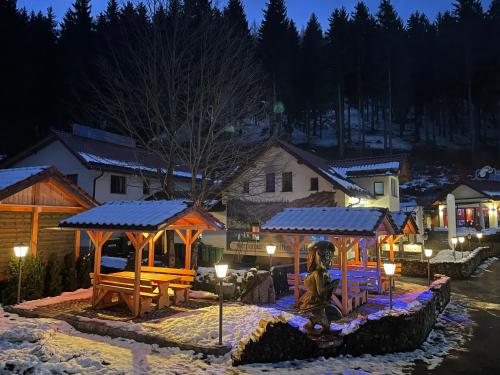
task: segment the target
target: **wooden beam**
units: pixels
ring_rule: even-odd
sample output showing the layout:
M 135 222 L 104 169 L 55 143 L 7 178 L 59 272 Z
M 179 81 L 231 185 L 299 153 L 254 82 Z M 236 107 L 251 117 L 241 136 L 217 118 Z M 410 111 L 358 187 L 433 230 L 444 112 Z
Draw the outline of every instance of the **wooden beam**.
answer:
M 186 237 L 185 250 L 186 248 L 185 255 L 185 267 L 186 269 L 190 269 L 191 267 L 191 251 L 192 241 L 191 243 L 192 235 L 192 231 L 191 229 L 187 229 L 186 232 Z
M 201 229 L 199 230 L 192 236 L 191 240 L 191 244 L 193 244 L 196 240 L 203 232 L 204 230 Z
M 85 231 L 91 240 L 95 248 L 98 244 L 97 236 L 97 232 L 90 230 Z
M 391 263 L 392 262 L 394 262 L 394 239 L 392 235 L 391 235 L 389 239 L 388 238 L 389 246 L 390 255 L 389 255 Z
M 177 229 L 175 229 L 175 231 L 179 237 L 180 237 L 184 244 L 187 244 L 187 240 L 182 233 L 181 230 Z
M 39 210 L 40 209 L 36 208 L 33 211 L 32 218 L 31 239 L 31 253 L 33 256 L 37 256 L 38 244 L 39 221 Z
M 79 259 L 80 255 L 80 249 L 81 231 L 76 229 L 75 234 L 74 248 L 75 252 L 75 262 Z
M 149 267 L 153 267 L 154 265 L 154 236 L 150 236 L 149 238 L 148 247 L 148 265 Z
M 82 206 L 82 207 L 87 209 L 91 207 L 85 200 L 81 199 L 78 195 L 74 194 L 66 189 L 66 187 L 50 176 L 47 181 L 49 184 L 57 188 L 61 193 L 63 195 L 68 199 L 74 201 L 75 201 Z
M 342 312 L 345 317 L 348 313 L 348 297 L 347 274 L 347 250 L 345 244 L 345 240 L 343 237 L 340 241 L 341 268 L 342 288 L 341 286 L 342 300 Z
M 85 211 L 85 209 L 81 207 L 65 206 L 48 206 L 44 205 L 20 204 L 0 204 L 0 212 L 32 212 L 35 208 L 39 208 L 39 212 L 52 213 L 79 213 Z

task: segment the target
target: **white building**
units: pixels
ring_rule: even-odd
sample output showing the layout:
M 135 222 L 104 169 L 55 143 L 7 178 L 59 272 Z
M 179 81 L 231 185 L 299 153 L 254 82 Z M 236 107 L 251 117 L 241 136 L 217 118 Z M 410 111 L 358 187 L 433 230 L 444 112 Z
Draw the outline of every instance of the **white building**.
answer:
M 157 156 L 146 150 L 139 148 L 131 138 L 101 130 L 78 125 L 74 125 L 71 133 L 57 130 L 53 130 L 51 135 L 17 155 L 8 158 L 2 162 L 1 167 L 6 168 L 23 167 L 43 165 L 50 165 L 55 167 L 100 203 L 115 200 L 136 200 L 143 199 L 161 190 L 161 176 L 165 166 L 164 162 Z M 191 174 L 184 168 L 177 166 L 174 172 L 175 186 L 176 191 L 183 191 L 189 189 Z

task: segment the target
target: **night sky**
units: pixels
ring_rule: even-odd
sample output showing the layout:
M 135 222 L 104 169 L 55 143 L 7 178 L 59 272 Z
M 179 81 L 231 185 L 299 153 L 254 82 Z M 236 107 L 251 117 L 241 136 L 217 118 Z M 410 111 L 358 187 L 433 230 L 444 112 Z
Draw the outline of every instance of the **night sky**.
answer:
M 324 28 L 327 24 L 327 20 L 334 8 L 344 6 L 350 13 L 358 0 L 286 0 L 288 14 L 296 23 L 299 29 L 303 27 L 309 18 L 311 13 L 315 12 Z M 410 14 L 417 10 L 426 13 L 430 19 L 434 19 L 438 12 L 446 11 L 452 7 L 453 0 L 393 0 L 392 2 L 397 9 L 401 17 L 406 20 Z M 45 11 L 48 6 L 52 6 L 59 20 L 61 20 L 64 14 L 72 2 L 72 0 L 17 0 L 20 7 L 26 6 L 27 9 L 40 10 Z M 254 21 L 259 24 L 262 18 L 262 11 L 265 7 L 267 0 L 243 0 L 247 16 L 250 23 Z M 92 10 L 95 15 L 105 8 L 107 0 L 92 0 Z M 365 0 L 372 13 L 376 12 L 380 0 Z M 215 0 L 212 2 L 224 5 L 227 0 Z M 490 0 L 483 0 L 483 4 L 485 8 L 489 5 Z

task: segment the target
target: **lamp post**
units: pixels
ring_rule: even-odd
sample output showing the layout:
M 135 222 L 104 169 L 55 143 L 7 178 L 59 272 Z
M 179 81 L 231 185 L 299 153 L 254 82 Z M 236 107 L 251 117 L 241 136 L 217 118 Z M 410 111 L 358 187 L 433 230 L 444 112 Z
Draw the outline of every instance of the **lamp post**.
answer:
M 430 286 L 431 282 L 430 263 L 430 259 L 432 255 L 433 251 L 432 249 L 425 249 L 424 251 L 427 259 L 428 267 L 428 283 Z
M 476 235 L 477 238 L 479 243 L 479 247 L 481 247 L 481 240 L 483 237 L 483 233 L 481 232 L 477 232 Z
M 465 237 L 461 236 L 457 238 L 459 239 L 458 240 L 460 244 L 461 259 L 462 258 L 463 260 L 463 245 L 465 241 Z
M 391 311 L 392 309 L 392 304 L 393 306 L 392 299 L 392 277 L 395 273 L 396 265 L 395 263 L 384 263 L 384 270 L 386 274 L 389 278 L 389 307 Z
M 266 249 L 267 253 L 269 256 L 269 271 L 271 271 L 272 263 L 272 257 L 275 253 L 276 249 L 276 245 L 272 244 L 268 244 L 267 246 L 266 244 Z
M 458 242 L 458 238 L 457 237 L 453 237 L 451 238 L 452 246 L 453 250 L 454 260 L 456 260 L 456 256 L 455 249 Z
M 223 280 L 226 276 L 228 268 L 228 264 L 216 264 L 215 267 L 216 274 L 219 279 L 220 283 L 219 294 L 219 345 L 222 345 L 222 330 L 223 308 Z
M 23 259 L 26 255 L 29 247 L 23 244 L 19 244 L 19 245 L 14 246 L 14 250 L 15 254 L 19 259 L 18 281 L 17 298 L 18 305 L 21 301 L 21 291 L 22 269 L 22 261 Z

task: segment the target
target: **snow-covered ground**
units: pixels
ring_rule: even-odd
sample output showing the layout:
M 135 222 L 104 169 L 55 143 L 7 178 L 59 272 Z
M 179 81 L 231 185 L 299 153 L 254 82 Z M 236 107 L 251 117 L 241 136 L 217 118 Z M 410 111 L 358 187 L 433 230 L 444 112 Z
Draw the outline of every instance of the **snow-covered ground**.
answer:
M 32 310 L 36 308 L 51 305 L 73 300 L 88 299 L 92 297 L 92 287 L 87 289 L 79 289 L 75 291 L 71 292 L 65 292 L 58 296 L 52 297 L 47 297 L 42 299 L 22 302 L 14 307 L 19 308 L 28 310 Z
M 464 251 L 464 252 L 449 250 L 451 249 L 440 250 L 436 255 L 436 256 L 430 259 L 430 262 L 433 263 L 452 262 L 461 263 L 465 262 L 469 260 L 477 254 L 481 248 L 480 246 L 472 251 Z
M 97 374 L 245 374 L 271 373 L 276 374 L 293 372 L 315 374 L 325 373 L 334 374 L 400 374 L 409 369 L 415 361 L 421 361 L 431 368 L 435 368 L 451 350 L 460 348 L 470 334 L 472 323 L 468 320 L 467 309 L 458 301 L 453 301 L 447 308 L 421 349 L 407 353 L 398 353 L 379 356 L 366 355 L 359 357 L 344 356 L 335 358 L 285 362 L 274 364 L 247 365 L 235 369 L 231 365 L 229 354 L 221 357 L 196 355 L 192 352 L 171 348 L 161 348 L 128 340 L 82 334 L 63 322 L 49 319 L 29 319 L 6 313 L 0 309 L 0 373 L 25 373 L 46 374 L 50 373 Z M 253 320 L 247 315 L 240 320 Z

